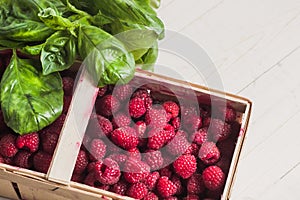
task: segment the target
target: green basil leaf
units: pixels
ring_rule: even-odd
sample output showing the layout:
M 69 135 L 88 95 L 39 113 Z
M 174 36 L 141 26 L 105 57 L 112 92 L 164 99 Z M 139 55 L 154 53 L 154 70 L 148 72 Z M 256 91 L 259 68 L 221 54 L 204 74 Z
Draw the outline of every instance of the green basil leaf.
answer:
M 22 52 L 29 55 L 36 56 L 40 54 L 42 49 L 44 45 L 44 43 L 40 44 L 31 46 L 28 45 L 22 48 L 21 49 Z
M 74 36 L 72 35 L 67 31 L 58 31 L 49 37 L 44 45 L 42 49 L 40 58 L 42 65 L 43 70 L 43 74 L 46 75 L 55 72 L 62 71 L 69 68 L 74 62 L 76 57 L 76 40 Z
M 39 62 L 33 60 L 17 58 L 15 50 L 10 63 L 6 69 L 0 84 L 1 94 L 1 106 L 6 124 L 16 132 L 22 135 L 28 133 L 40 130 L 55 121 L 62 111 L 63 103 L 63 98 L 62 81 L 59 73 L 55 73 L 45 76 L 40 72 Z
M 135 63 L 132 54 L 128 53 L 126 49 L 122 43 L 114 37 L 109 34 L 101 29 L 93 26 L 82 25 L 79 29 L 78 44 L 78 48 L 80 56 L 84 59 L 84 63 L 99 86 L 103 86 L 108 84 L 125 83 L 129 82 L 133 78 L 135 70 Z

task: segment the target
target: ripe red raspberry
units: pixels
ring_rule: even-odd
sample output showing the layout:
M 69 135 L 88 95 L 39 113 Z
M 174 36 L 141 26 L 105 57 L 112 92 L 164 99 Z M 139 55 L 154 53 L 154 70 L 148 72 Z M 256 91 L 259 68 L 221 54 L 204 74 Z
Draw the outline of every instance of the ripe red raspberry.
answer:
M 138 97 L 139 98 L 143 99 L 145 104 L 145 106 L 147 110 L 150 109 L 151 105 L 152 107 L 152 99 L 149 91 L 148 91 L 144 89 L 140 89 L 136 91 L 135 91 L 132 96 L 132 98 Z
M 86 132 L 87 135 L 94 137 L 102 138 L 105 136 L 109 137 L 111 133 L 113 130 L 113 126 L 111 122 L 106 118 L 100 115 L 96 114 L 92 114 L 89 120 L 89 123 Z
M 80 150 L 76 161 L 75 167 L 73 173 L 78 174 L 79 174 L 83 173 L 87 166 L 89 161 L 88 159 L 88 155 L 87 154 L 84 150 Z
M 134 129 L 128 126 L 124 126 L 114 130 L 111 134 L 111 140 L 117 145 L 125 149 L 125 150 L 129 150 L 134 148 L 137 147 L 137 146 L 139 142 L 136 132 Z
M 184 179 L 186 179 L 192 176 L 192 174 L 196 171 L 197 167 L 197 164 L 195 156 L 191 155 L 181 155 L 178 159 L 174 161 L 173 166 L 174 169 L 176 173 Z
M 74 83 L 74 79 L 70 77 L 68 77 L 66 76 L 62 78 L 63 88 L 65 96 L 66 95 L 72 95 L 73 93 Z
M 99 182 L 96 178 L 94 173 L 92 172 L 90 172 L 85 178 L 83 182 L 84 184 L 97 188 L 104 190 L 107 190 L 111 187 L 108 185 L 106 185 Z
M 95 173 L 97 180 L 101 183 L 105 185 L 112 185 L 118 182 L 120 178 L 121 174 L 119 166 L 116 161 L 113 160 L 109 158 L 105 158 L 107 159 L 104 159 L 101 167 L 100 170 Z
M 128 188 L 128 183 L 125 183 L 127 182 L 120 180 L 122 181 L 120 181 L 115 184 L 111 186 L 110 191 L 120 195 L 125 196 L 126 194 L 126 192 Z
M 160 176 L 165 176 L 169 178 L 171 178 L 173 173 L 170 168 L 170 166 L 167 166 L 159 170 Z
M 200 200 L 199 196 L 193 194 L 189 194 L 184 198 L 182 199 L 184 200 Z
M 128 150 L 126 153 L 128 159 L 132 158 L 133 159 L 141 160 L 142 158 L 142 156 L 138 148 L 135 148 Z
M 17 147 L 15 146 L 15 142 L 17 137 L 14 135 L 9 133 L 3 136 L 0 141 L 0 154 L 4 157 L 11 157 L 15 156 L 18 151 Z
M 214 142 L 204 142 L 200 148 L 199 153 L 199 157 L 203 163 L 208 165 L 215 164 L 220 158 L 220 154 L 219 150 Z
M 183 135 L 176 135 L 173 140 L 170 141 L 166 147 L 168 152 L 172 155 L 177 156 L 183 154 L 187 150 L 190 145 L 190 144 L 187 140 Z
M 218 189 L 222 187 L 223 187 L 225 179 L 225 175 L 221 169 L 219 167 L 215 166 L 209 166 L 203 171 L 202 176 L 204 183 L 207 189 L 211 190 L 213 191 Z
M 174 127 L 169 124 L 166 124 L 163 129 L 164 131 L 165 137 L 167 141 L 166 141 L 167 143 L 171 141 L 175 136 L 176 134 L 174 128 Z
M 87 170 L 87 171 L 95 174 L 96 172 L 101 171 L 101 168 L 103 164 L 103 161 L 102 160 L 98 160 L 98 161 L 88 163 Z
M 102 86 L 104 87 L 100 87 L 98 91 L 98 97 L 103 97 L 107 91 L 108 87 L 106 86 Z
M 143 200 L 159 200 L 158 196 L 152 192 L 149 192 L 144 198 Z
M 205 127 L 209 127 L 210 126 L 211 118 L 209 117 L 205 118 L 203 120 L 202 126 Z
M 172 119 L 171 123 L 175 130 L 176 131 L 178 131 L 180 129 L 181 123 L 180 117 L 175 117 L 177 118 Z
M 154 105 L 146 112 L 145 117 L 145 121 L 147 125 L 153 128 L 162 128 L 166 125 L 168 120 L 167 118 L 167 114 L 165 110 L 161 106 L 155 105 Z
M 40 134 L 42 147 L 45 152 L 52 155 L 54 152 L 57 145 L 58 139 L 59 139 L 59 135 L 55 133 L 47 131 L 44 131 Z
M 134 183 L 136 184 L 132 184 L 127 191 L 127 195 L 130 197 L 137 199 L 142 199 L 147 195 L 148 191 L 148 190 L 145 184 L 141 183 Z
M 190 154 L 196 156 L 194 157 L 198 157 L 200 146 L 195 143 L 192 143 L 187 149 L 185 153 L 183 154 Z
M 148 189 L 152 191 L 156 186 L 157 182 L 160 177 L 160 176 L 159 172 L 156 171 L 152 173 L 147 176 L 143 182 L 148 188 Z
M 164 161 L 162 155 L 160 151 L 149 150 L 147 151 L 143 154 L 143 161 L 149 165 L 151 169 L 152 170 L 156 170 L 161 168 L 164 163 Z
M 59 135 L 63 126 L 66 116 L 65 114 L 61 114 L 53 123 L 42 130 L 41 129 L 40 133 L 45 132 L 49 132 L 54 133 L 58 135 Z
M 200 127 L 201 129 L 202 123 L 202 118 L 200 116 L 194 115 L 188 115 L 190 116 L 186 116 L 183 121 L 183 125 L 185 129 L 189 132 L 193 132 L 197 131 Z
M 227 123 L 222 121 L 223 120 L 215 119 L 211 119 L 211 125 L 208 130 L 211 135 L 212 139 L 216 142 L 218 141 L 222 141 L 226 139 L 230 136 L 231 131 L 231 127 L 230 124 Z
M 128 159 L 125 164 L 124 167 L 124 177 L 128 183 L 136 183 L 143 180 L 149 175 L 150 171 L 150 167 L 145 163 L 139 160 L 129 159 Z
M 71 179 L 71 181 L 79 183 L 83 183 L 84 180 L 86 175 L 84 173 L 78 174 L 74 174 L 73 172 Z
M 198 115 L 197 105 L 193 105 L 187 104 L 189 105 L 181 105 L 181 117 L 184 121 L 186 117 L 194 115 Z
M 171 181 L 176 185 L 177 189 L 175 194 L 178 195 L 182 195 L 184 193 L 184 189 L 185 189 L 182 184 L 181 180 L 178 176 L 174 175 L 173 177 L 172 175 Z
M 101 99 L 97 99 L 96 104 L 96 109 L 97 113 L 98 113 L 103 116 L 108 117 L 112 115 L 118 111 L 120 107 L 120 102 L 113 96 L 109 94 L 104 96 Z
M 218 108 L 219 113 L 220 111 L 220 116 L 218 117 L 222 120 L 225 120 L 227 122 L 232 122 L 236 120 L 237 115 L 235 110 L 231 107 L 221 106 L 223 107 Z
M 205 142 L 208 141 L 208 131 L 207 127 L 203 127 L 205 128 L 201 128 L 197 131 L 190 135 L 190 141 L 192 141 L 197 144 L 200 145 L 201 145 Z
M 175 194 L 177 190 L 177 188 L 175 184 L 171 181 L 170 181 L 168 177 L 164 176 L 160 177 L 160 178 L 157 183 L 157 187 L 156 187 L 158 192 L 160 195 L 160 196 L 164 198 L 169 197 Z
M 135 131 L 136 129 L 137 135 L 140 137 L 138 138 L 143 138 L 147 128 L 146 123 L 143 121 L 137 121 L 134 126 Z
M 13 161 L 14 159 L 14 164 L 19 167 L 29 169 L 33 166 L 33 163 L 31 157 L 32 153 L 31 153 L 27 151 L 22 150 L 20 151 L 15 155 Z
M 131 94 L 132 94 L 133 90 L 132 86 L 128 84 L 124 84 L 126 85 L 116 85 L 113 90 L 113 94 L 118 100 L 123 101 L 130 98 Z
M 120 112 L 116 114 L 113 117 L 112 124 L 115 130 L 116 129 L 120 127 L 127 126 L 129 126 L 131 123 L 131 118 L 129 116 L 122 112 Z
M 35 169 L 36 170 L 43 173 L 47 173 L 49 167 L 52 159 L 52 155 L 51 155 L 47 153 L 42 151 L 39 151 L 34 155 L 33 160 L 33 165 Z
M 163 103 L 163 106 L 167 113 L 171 113 L 172 117 L 173 118 L 177 117 L 179 113 L 179 106 L 177 105 L 178 104 L 172 101 L 167 101 Z
M 108 158 L 110 158 L 116 161 L 122 170 L 124 163 L 125 165 L 125 163 L 127 159 L 127 155 L 123 154 L 115 153 L 108 156 Z
M 201 174 L 198 174 L 196 173 L 194 174 L 188 179 L 187 184 L 187 192 L 190 194 L 199 194 L 205 191 L 205 187 L 203 182 Z
M 90 159 L 93 161 L 95 161 L 103 159 L 106 153 L 106 144 L 100 139 L 94 139 L 94 141 L 93 139 L 91 143 L 89 148 L 88 146 L 87 148 L 90 154 Z
M 28 149 L 32 153 L 38 150 L 39 144 L 39 137 L 38 133 L 34 132 L 32 133 L 20 136 L 17 137 L 16 142 L 16 146 L 20 149 L 24 148 Z
M 143 99 L 136 97 L 134 98 L 132 98 L 129 102 L 129 103 L 128 107 L 130 116 L 134 118 L 139 118 L 143 116 L 146 112 L 146 109 L 145 104 Z
M 62 112 L 63 114 L 67 114 L 68 112 L 68 110 L 70 106 L 72 98 L 72 96 L 64 96 L 63 99 L 63 111 Z
M 148 132 L 148 140 L 147 147 L 150 149 L 157 150 L 164 146 L 166 144 L 167 140 L 166 135 L 164 130 L 157 129 L 153 129 Z

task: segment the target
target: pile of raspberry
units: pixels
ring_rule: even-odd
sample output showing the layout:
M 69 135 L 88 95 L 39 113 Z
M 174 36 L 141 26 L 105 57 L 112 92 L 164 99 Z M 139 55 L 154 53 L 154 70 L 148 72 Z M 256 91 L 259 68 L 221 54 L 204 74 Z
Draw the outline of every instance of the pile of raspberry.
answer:
M 163 97 L 145 86 L 137 88 L 130 84 L 114 86 L 110 85 L 99 89 L 98 95 L 95 105 L 95 111 L 91 116 L 72 176 L 72 181 L 83 183 L 87 185 L 137 199 L 152 200 L 164 199 L 169 200 L 183 199 L 188 200 L 207 199 L 220 199 L 222 194 L 239 131 L 240 125 L 237 121 L 236 111 L 230 106 L 217 108 L 213 115 L 210 106 L 193 104 L 167 96 Z M 0 161 L 5 163 L 46 173 L 48 169 L 72 95 L 73 79 L 69 77 L 64 77 L 65 104 L 64 109 L 64 114 L 53 124 L 37 133 L 33 133 L 22 136 L 18 136 L 5 128 L 6 132 L 0 136 Z M 181 106 L 178 102 L 184 102 Z

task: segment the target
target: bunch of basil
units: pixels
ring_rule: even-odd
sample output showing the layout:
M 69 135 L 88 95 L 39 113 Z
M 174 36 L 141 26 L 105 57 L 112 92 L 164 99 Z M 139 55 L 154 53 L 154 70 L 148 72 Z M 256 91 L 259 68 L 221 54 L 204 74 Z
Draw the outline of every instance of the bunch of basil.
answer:
M 88 56 L 93 55 L 94 64 L 88 67 L 91 72 L 97 72 L 99 86 L 120 82 L 125 83 L 133 78 L 136 64 L 141 63 L 151 67 L 157 56 L 157 40 L 164 38 L 164 25 L 157 16 L 155 10 L 159 5 L 159 0 L 55 0 L 0 0 L 0 49 L 13 49 L 13 55 L 9 65 L 5 71 L 0 84 L 1 94 L 1 107 L 6 124 L 16 132 L 22 134 L 38 131 L 50 124 L 61 114 L 63 105 L 63 96 L 62 81 L 59 72 L 70 68 L 76 59 L 84 60 Z M 33 57 L 38 55 L 40 59 L 23 59 L 18 57 L 16 50 Z

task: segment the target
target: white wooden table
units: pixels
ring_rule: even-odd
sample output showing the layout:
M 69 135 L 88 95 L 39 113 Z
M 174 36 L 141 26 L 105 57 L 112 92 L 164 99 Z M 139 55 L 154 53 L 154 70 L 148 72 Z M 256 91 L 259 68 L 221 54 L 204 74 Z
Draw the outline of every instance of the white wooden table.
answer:
M 296 200 L 300 199 L 300 83 L 300 0 L 166 0 L 162 0 L 162 6 L 158 11 L 165 24 L 166 28 L 184 34 L 197 43 L 206 51 L 216 66 L 222 79 L 225 91 L 250 98 L 253 102 L 253 111 L 247 139 L 239 166 L 237 177 L 231 199 L 236 200 L 268 200 L 281 199 Z M 202 83 L 203 80 L 195 79 L 191 73 L 189 81 Z

